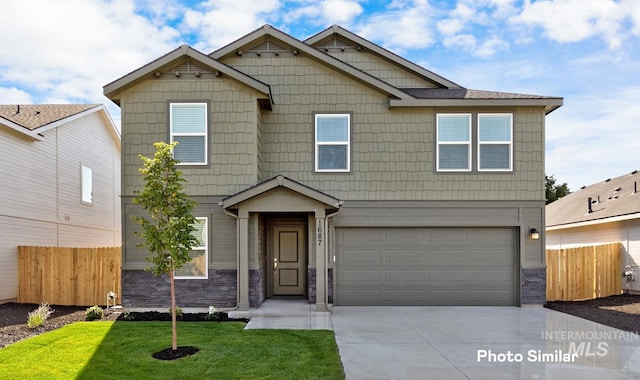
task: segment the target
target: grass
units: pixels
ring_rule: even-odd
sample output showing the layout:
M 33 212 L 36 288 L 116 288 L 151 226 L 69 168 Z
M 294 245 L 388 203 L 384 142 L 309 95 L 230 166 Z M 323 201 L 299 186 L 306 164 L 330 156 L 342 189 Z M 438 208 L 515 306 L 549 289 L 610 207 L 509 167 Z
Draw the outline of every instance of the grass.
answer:
M 0 379 L 34 379 L 38 378 L 55 379 L 112 379 L 116 378 L 193 379 L 207 378 L 222 379 L 345 379 L 333 333 L 328 331 L 288 330 L 243 330 L 242 323 L 179 322 L 178 327 L 178 346 L 195 346 L 201 350 L 194 355 L 172 361 L 163 361 L 152 358 L 151 354 L 171 346 L 171 322 L 78 322 L 6 347 L 0 351 Z

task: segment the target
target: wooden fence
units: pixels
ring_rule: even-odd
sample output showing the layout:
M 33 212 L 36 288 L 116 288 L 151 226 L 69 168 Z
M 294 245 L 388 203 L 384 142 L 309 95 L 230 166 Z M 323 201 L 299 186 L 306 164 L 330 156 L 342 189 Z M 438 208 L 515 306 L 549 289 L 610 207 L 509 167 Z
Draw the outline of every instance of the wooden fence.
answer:
M 120 298 L 121 254 L 121 247 L 89 248 L 73 248 L 18 246 L 19 289 L 18 294 L 18 303 L 38 303 L 45 302 L 56 305 L 72 305 L 83 306 L 106 305 L 106 294 L 113 290 Z
M 569 301 L 593 299 L 622 293 L 622 276 L 621 260 L 622 244 L 618 243 L 612 244 L 571 248 L 546 250 L 547 275 L 546 280 L 546 293 L 547 301 Z

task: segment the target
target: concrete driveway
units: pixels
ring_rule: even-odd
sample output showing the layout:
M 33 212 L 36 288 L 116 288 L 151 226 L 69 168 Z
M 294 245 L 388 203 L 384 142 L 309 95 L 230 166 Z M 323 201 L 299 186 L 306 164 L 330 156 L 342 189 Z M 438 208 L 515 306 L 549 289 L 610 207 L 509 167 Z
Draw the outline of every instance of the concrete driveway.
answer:
M 640 378 L 640 336 L 625 332 L 561 313 L 538 307 L 334 307 L 331 314 L 332 323 L 347 379 L 595 379 L 600 380 Z

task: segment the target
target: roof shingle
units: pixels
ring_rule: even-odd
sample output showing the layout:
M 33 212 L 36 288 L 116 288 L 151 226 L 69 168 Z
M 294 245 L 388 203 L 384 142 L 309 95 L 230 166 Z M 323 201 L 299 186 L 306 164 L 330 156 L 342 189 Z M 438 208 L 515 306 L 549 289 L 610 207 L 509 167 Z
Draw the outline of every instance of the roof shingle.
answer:
M 0 105 L 0 117 L 31 131 L 45 126 L 55 122 L 101 105 L 97 104 L 30 104 L 28 105 Z

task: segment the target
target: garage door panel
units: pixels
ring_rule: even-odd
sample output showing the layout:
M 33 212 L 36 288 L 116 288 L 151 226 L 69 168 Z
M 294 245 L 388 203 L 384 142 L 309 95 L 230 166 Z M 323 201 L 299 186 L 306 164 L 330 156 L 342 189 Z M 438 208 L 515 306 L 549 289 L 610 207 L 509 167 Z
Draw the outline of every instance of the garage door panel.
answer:
M 516 305 L 516 279 L 515 230 L 507 228 L 486 228 L 482 229 L 460 228 L 337 228 L 336 233 L 336 305 Z M 369 240 L 358 241 L 358 237 Z
M 414 305 L 420 302 L 424 302 L 424 289 L 387 289 L 382 292 L 383 297 L 383 304 L 393 303 L 396 305 Z
M 419 249 L 410 250 L 408 249 L 386 249 L 383 253 L 384 263 L 395 263 L 399 262 L 408 263 L 413 263 L 420 264 L 424 262 L 424 256 L 423 250 Z
M 428 255 L 428 261 L 435 264 L 440 263 L 445 263 L 448 265 L 455 262 L 464 263 L 467 259 L 467 251 L 465 250 L 456 249 L 446 250 L 442 248 L 429 248 Z
M 352 290 L 346 290 L 340 295 L 344 298 L 343 301 L 345 305 L 377 305 L 381 304 L 381 295 L 379 290 L 371 289 L 354 289 Z
M 384 279 L 386 284 L 393 283 L 413 283 L 420 284 L 424 283 L 425 279 L 424 270 L 384 270 Z
M 382 258 L 384 253 L 380 250 L 359 249 L 361 250 L 342 250 L 341 255 L 342 261 L 346 263 L 356 263 L 379 262 Z
M 384 230 L 380 229 L 365 229 L 360 228 L 354 229 L 343 230 L 339 237 L 339 241 L 347 243 L 352 242 L 360 243 L 367 242 L 371 243 L 376 242 L 380 242 L 383 240 Z

